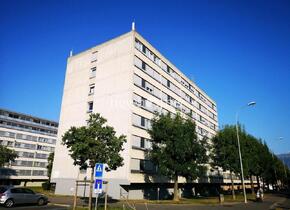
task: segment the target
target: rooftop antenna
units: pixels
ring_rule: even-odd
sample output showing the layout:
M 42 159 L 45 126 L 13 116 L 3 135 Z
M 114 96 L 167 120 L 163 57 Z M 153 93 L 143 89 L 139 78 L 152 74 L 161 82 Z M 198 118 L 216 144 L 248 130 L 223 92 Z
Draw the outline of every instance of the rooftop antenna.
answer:
M 135 31 L 135 21 L 133 21 L 132 24 L 132 31 Z
M 71 48 L 70 53 L 70 57 L 74 56 L 73 55 L 73 50 Z

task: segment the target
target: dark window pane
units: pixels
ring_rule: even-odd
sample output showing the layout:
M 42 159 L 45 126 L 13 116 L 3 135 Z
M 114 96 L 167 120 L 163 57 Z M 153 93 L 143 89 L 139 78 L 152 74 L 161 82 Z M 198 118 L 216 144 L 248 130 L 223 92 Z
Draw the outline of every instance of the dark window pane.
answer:
M 21 188 L 14 188 L 10 190 L 12 194 L 13 193 L 23 193 L 23 189 Z
M 143 117 L 141 117 L 141 126 L 145 126 L 145 118 Z
M 146 66 L 145 62 L 142 61 L 142 69 L 145 70 Z
M 145 88 L 145 81 L 146 80 L 142 79 L 142 87 Z
M 143 148 L 145 148 L 145 141 L 144 137 L 141 137 L 140 143 L 140 147 Z
M 28 189 L 23 189 L 23 192 L 29 194 L 34 194 L 34 192 L 32 190 Z
M 8 188 L 2 187 L 0 187 L 0 193 L 4 193 L 7 189 Z

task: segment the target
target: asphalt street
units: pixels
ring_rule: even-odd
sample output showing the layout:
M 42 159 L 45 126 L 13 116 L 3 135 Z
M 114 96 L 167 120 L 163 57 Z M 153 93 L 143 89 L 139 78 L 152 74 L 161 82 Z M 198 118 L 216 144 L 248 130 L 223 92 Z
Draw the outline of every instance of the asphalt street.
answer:
M 26 205 L 16 206 L 12 208 L 11 208 L 8 209 L 14 210 L 68 210 L 68 207 L 59 206 L 57 205 L 50 204 L 48 205 L 43 206 L 31 205 Z M 9 208 L 1 207 L 0 206 L 0 210 L 9 210 L 7 209 Z
M 202 205 L 180 204 L 142 204 L 140 203 L 135 205 L 136 210 L 290 210 L 290 198 L 282 196 L 268 196 L 264 202 L 251 202 L 251 200 L 248 204 L 238 203 L 229 203 L 221 205 Z M 46 206 L 38 206 L 34 205 L 24 206 L 17 206 L 10 209 L 17 210 L 45 210 L 43 209 L 52 210 L 67 210 L 70 208 L 63 206 L 61 206 L 51 203 Z M 0 206 L 0 210 L 8 209 Z M 130 210 L 130 209 L 127 205 L 125 209 Z M 118 206 L 122 206 L 122 202 L 120 202 Z M 111 206 L 116 206 L 115 204 Z

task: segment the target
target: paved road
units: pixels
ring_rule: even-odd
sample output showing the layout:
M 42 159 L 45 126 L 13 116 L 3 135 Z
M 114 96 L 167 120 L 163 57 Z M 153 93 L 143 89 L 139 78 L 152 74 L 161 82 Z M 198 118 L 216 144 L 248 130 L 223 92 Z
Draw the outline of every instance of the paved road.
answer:
M 18 206 L 14 206 L 16 207 L 11 208 L 11 210 L 68 210 L 68 207 L 64 207 L 51 204 L 44 206 L 31 205 L 27 205 L 23 206 L 24 205 Z M 4 207 L 0 207 L 0 210 L 8 210 L 8 209 Z

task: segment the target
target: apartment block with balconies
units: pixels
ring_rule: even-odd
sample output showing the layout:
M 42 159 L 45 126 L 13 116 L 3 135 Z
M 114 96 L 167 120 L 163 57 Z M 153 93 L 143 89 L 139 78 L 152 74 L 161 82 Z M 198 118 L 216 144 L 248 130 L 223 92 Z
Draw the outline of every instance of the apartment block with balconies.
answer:
M 46 167 L 48 163 L 47 159 L 50 153 L 54 152 L 56 141 L 58 123 L 50 120 L 40 118 L 33 116 L 4 109 L 0 109 L 0 144 L 16 151 L 18 158 L 13 162 L 8 163 L 5 167 L 0 168 L 0 184 L 12 184 L 16 185 L 20 184 L 39 185 L 44 181 L 48 180 L 47 171 Z
M 214 136 L 218 128 L 217 111 L 216 103 L 201 89 L 168 60 L 136 31 L 134 30 L 82 52 L 68 57 L 64 89 L 61 109 L 59 129 L 52 179 L 56 184 L 56 194 L 73 194 L 76 179 L 84 179 L 89 177 L 90 172 L 81 170 L 73 164 L 66 147 L 61 144 L 61 136 L 72 126 L 85 126 L 90 113 L 94 112 L 99 113 L 108 120 L 108 124 L 114 127 L 118 135 L 124 134 L 128 137 L 121 154 L 124 159 L 124 165 L 115 171 L 105 172 L 103 178 L 109 182 L 109 196 L 118 199 L 124 197 L 140 199 L 150 196 L 154 197 L 161 188 L 170 193 L 172 182 L 157 176 L 155 167 L 146 156 L 151 147 L 151 139 L 147 131 L 151 126 L 151 120 L 156 113 L 168 113 L 175 114 L 179 112 L 182 116 L 192 118 L 196 124 L 196 128 L 199 138 Z M 185 180 L 181 178 L 180 182 L 184 184 Z M 85 190 L 80 187 L 79 192 Z

